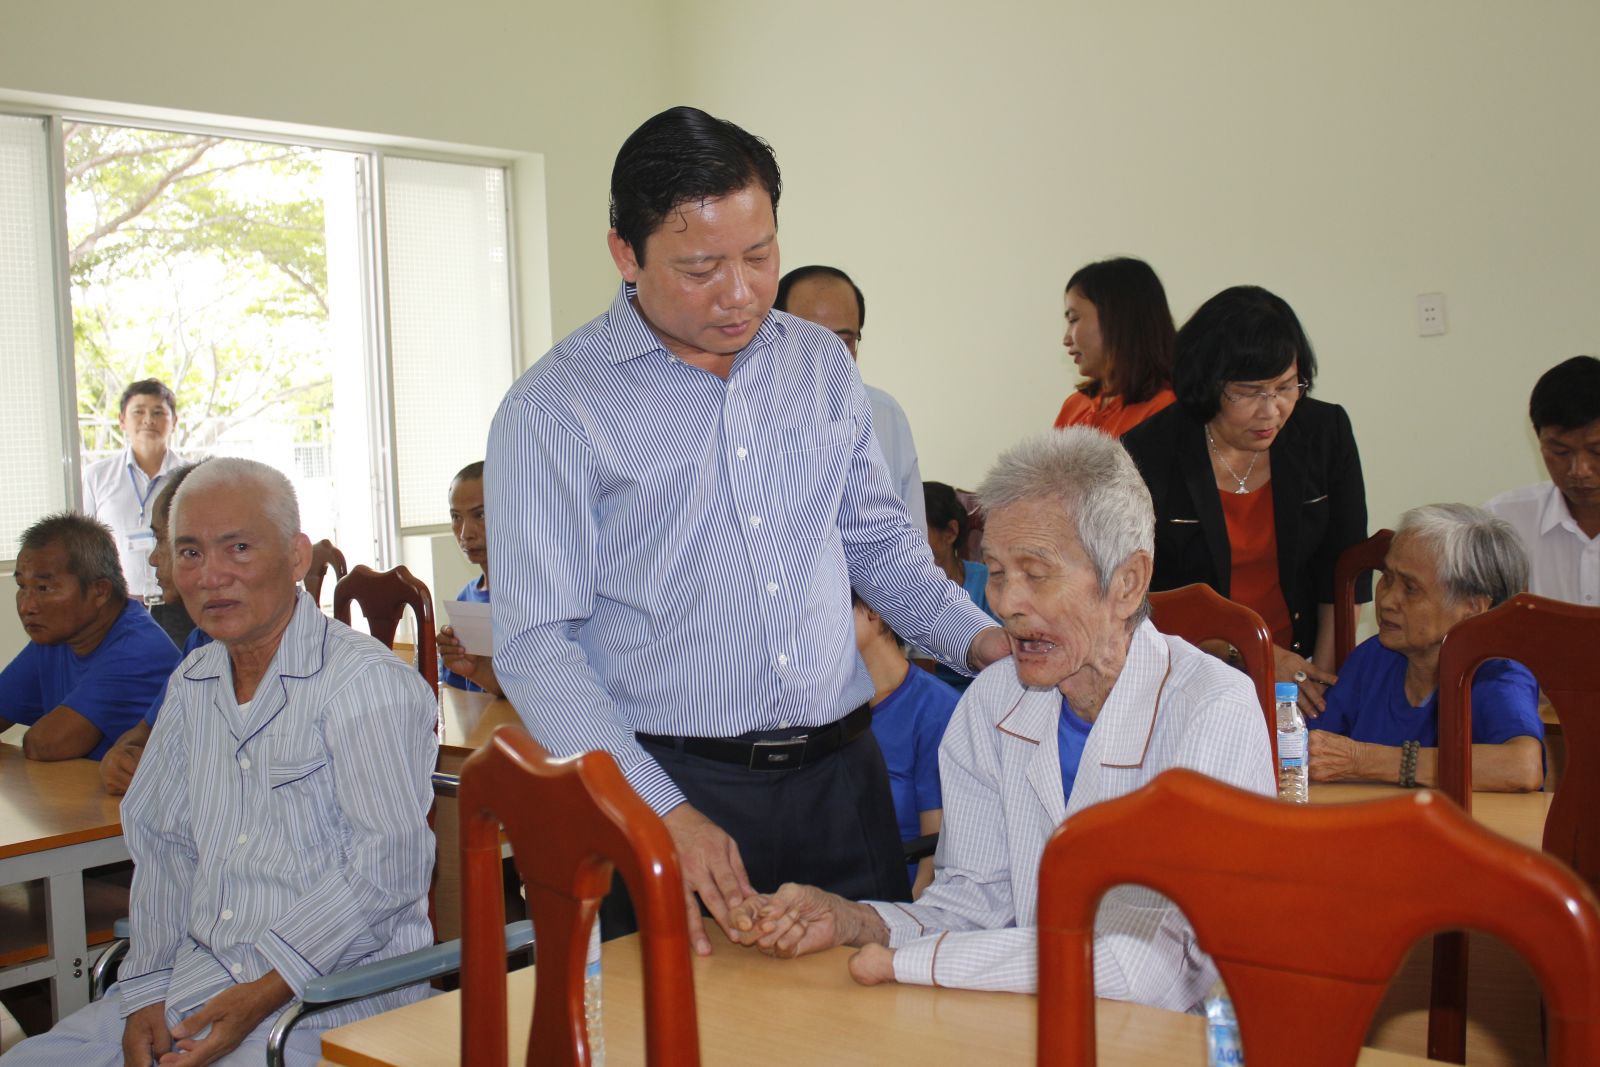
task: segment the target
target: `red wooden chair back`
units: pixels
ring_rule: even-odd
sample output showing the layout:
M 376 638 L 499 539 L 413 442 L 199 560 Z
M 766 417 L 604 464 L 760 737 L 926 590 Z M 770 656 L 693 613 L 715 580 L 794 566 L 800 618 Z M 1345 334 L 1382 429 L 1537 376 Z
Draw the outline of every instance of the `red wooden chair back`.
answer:
M 1381 570 L 1394 534 L 1392 530 L 1381 529 L 1370 537 L 1351 546 L 1342 553 L 1336 563 L 1334 575 L 1334 636 L 1335 654 L 1334 669 L 1337 673 L 1354 647 L 1359 610 L 1356 601 L 1356 589 L 1362 575 L 1372 571 Z
M 1095 1064 L 1093 925 L 1104 892 L 1127 882 L 1147 886 L 1175 901 L 1189 919 L 1201 948 L 1213 958 L 1235 1004 L 1244 1054 L 1249 1063 L 1328 1067 L 1352 1065 L 1387 985 L 1413 942 L 1439 929 L 1466 926 L 1500 938 L 1528 961 L 1541 983 L 1549 1020 L 1549 1064 L 1560 1067 L 1600 1063 L 1600 903 L 1566 866 L 1486 830 L 1439 794 L 1426 791 L 1368 803 L 1315 806 L 1290 805 L 1243 791 L 1187 770 L 1171 770 L 1134 793 L 1086 809 L 1065 821 L 1046 846 L 1039 875 L 1039 1064 Z
M 393 649 L 397 629 L 406 607 L 412 608 L 417 630 L 416 666 L 437 694 L 438 689 L 436 638 L 431 594 L 426 585 L 416 578 L 402 565 L 385 572 L 377 572 L 364 565 L 359 565 L 336 583 L 334 591 L 334 617 L 347 625 L 351 622 L 350 602 L 359 603 L 372 635 Z
M 538 975 L 526 1064 L 579 1066 L 590 1063 L 583 1004 L 583 983 L 589 931 L 616 869 L 621 874 L 640 920 L 644 969 L 647 1062 L 654 1067 L 690 1067 L 699 1063 L 697 1014 L 681 872 L 673 842 L 662 820 L 632 791 L 610 754 L 600 751 L 555 761 L 519 726 L 503 726 L 462 764 L 460 798 L 463 897 L 461 1063 L 483 1067 L 508 1065 L 504 908 L 500 837 L 502 825 L 527 891 L 527 904 L 537 937 Z
M 1216 639 L 1224 640 L 1239 651 L 1266 717 L 1275 777 L 1277 773 L 1277 736 L 1275 716 L 1275 660 L 1271 635 L 1261 617 L 1249 607 L 1224 598 L 1208 585 L 1197 583 L 1176 589 L 1149 593 L 1152 622 L 1160 632 L 1183 638 L 1193 644 Z
M 321 592 L 327 572 L 331 569 L 336 581 L 345 577 L 348 571 L 344 554 L 325 537 L 312 545 L 310 566 L 303 580 L 305 589 L 320 605 Z
M 1568 768 L 1551 802 L 1542 847 L 1569 865 L 1593 887 L 1600 887 L 1600 819 L 1593 817 L 1600 807 L 1600 610 L 1521 593 L 1490 611 L 1457 624 L 1446 636 L 1439 656 L 1439 787 L 1469 811 L 1471 799 L 1471 682 L 1477 668 L 1488 659 L 1505 658 L 1519 662 L 1533 673 L 1557 714 L 1568 749 Z

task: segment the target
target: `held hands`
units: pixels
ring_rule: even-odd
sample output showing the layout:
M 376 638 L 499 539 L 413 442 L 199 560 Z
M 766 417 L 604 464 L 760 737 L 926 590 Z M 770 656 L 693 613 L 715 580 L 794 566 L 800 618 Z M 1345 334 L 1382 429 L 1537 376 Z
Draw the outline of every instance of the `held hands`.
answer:
M 1327 687 L 1337 681 L 1337 676 L 1321 668 L 1293 652 L 1274 645 L 1275 669 L 1275 681 L 1280 682 L 1297 682 L 1300 694 L 1299 705 L 1303 713 L 1310 718 L 1318 717 L 1325 707 L 1324 693 Z M 1296 677 L 1301 673 L 1305 674 L 1303 679 Z
M 737 932 L 736 940 L 770 956 L 790 958 L 826 950 L 849 942 L 850 901 L 813 886 L 786 882 L 775 894 L 751 896 L 732 912 L 731 920 Z
M 173 1028 L 171 1035 L 177 1042 L 159 1061 L 159 1067 L 202 1067 L 219 1059 L 234 1049 L 266 1018 L 289 1001 L 293 992 L 276 971 L 270 971 L 262 978 L 225 989 Z
M 704 956 L 712 952 L 711 944 L 705 933 L 701 916 L 693 898 L 697 895 L 732 941 L 738 942 L 739 936 L 731 922 L 730 912 L 746 898 L 755 896 L 736 844 L 732 838 L 691 805 L 683 803 L 669 811 L 663 818 L 676 846 L 683 872 L 690 938 L 697 954 Z

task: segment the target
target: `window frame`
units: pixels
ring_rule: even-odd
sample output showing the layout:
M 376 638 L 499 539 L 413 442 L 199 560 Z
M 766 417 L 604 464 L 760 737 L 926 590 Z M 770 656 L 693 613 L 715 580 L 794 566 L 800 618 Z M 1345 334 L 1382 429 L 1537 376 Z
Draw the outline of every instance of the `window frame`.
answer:
M 326 149 L 359 157 L 360 242 L 366 343 L 365 364 L 372 415 L 368 444 L 373 475 L 374 563 L 380 570 L 400 562 L 402 537 L 449 533 L 449 523 L 401 528 L 399 524 L 399 474 L 396 458 L 388 239 L 384 198 L 384 163 L 387 158 L 405 158 L 503 170 L 511 374 L 514 381 L 523 364 L 516 187 L 520 153 L 488 154 L 404 138 L 311 130 L 292 124 L 212 116 L 180 117 L 131 106 L 125 110 L 41 104 L 0 94 L 0 114 L 40 118 L 46 122 L 51 208 L 52 285 L 56 315 L 58 396 L 61 407 L 62 478 L 67 482 L 65 498 L 74 510 L 82 507 L 82 492 L 68 242 L 64 125 L 72 121 Z M 0 548 L 0 573 L 13 573 L 15 561 L 10 548 Z

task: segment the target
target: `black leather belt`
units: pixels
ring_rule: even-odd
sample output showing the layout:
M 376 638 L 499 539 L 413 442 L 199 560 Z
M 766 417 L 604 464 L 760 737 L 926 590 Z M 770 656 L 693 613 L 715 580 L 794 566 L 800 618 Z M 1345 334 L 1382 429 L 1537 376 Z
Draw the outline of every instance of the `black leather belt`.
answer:
M 758 739 L 681 737 L 638 733 L 636 738 L 643 743 L 671 748 L 677 751 L 714 761 L 740 765 L 752 770 L 773 771 L 792 770 L 821 760 L 853 741 L 870 728 L 872 717 L 870 706 L 863 705 L 832 724 L 793 735 Z

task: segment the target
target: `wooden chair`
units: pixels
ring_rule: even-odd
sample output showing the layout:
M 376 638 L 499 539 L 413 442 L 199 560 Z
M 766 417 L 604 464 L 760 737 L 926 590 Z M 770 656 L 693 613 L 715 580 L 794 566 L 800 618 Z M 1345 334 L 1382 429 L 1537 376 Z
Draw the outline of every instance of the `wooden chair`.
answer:
M 336 581 L 345 577 L 348 572 L 344 554 L 329 540 L 325 538 L 313 544 L 310 566 L 303 580 L 305 589 L 319 605 L 321 592 L 327 572 L 331 568 Z
M 402 565 L 385 572 L 377 572 L 364 565 L 357 565 L 350 573 L 338 581 L 334 590 L 334 618 L 349 625 L 351 618 L 350 604 L 353 600 L 360 605 L 372 635 L 392 649 L 398 626 L 407 605 L 412 609 L 417 629 L 416 666 L 438 695 L 438 674 L 435 627 L 431 594 L 426 585 L 416 578 Z
M 527 903 L 538 939 L 538 977 L 526 1064 L 579 1066 L 590 1063 L 583 1004 L 583 985 L 588 936 L 615 870 L 619 871 L 638 912 L 642 934 L 647 1060 L 654 1067 L 690 1067 L 699 1063 L 697 1014 L 681 871 L 673 842 L 663 822 L 632 790 L 609 754 L 600 750 L 565 760 L 552 760 L 520 726 L 503 726 L 463 764 L 460 793 L 463 900 L 461 1063 L 485 1067 L 508 1065 L 506 967 L 500 948 L 503 913 L 500 837 L 502 825 L 527 892 Z
M 1086 809 L 1064 822 L 1046 846 L 1040 873 L 1038 1063 L 1095 1065 L 1093 926 L 1099 899 L 1114 886 L 1133 882 L 1165 895 L 1181 908 L 1224 979 L 1237 1012 L 1244 1054 L 1251 1064 L 1344 1067 L 1355 1062 L 1373 1013 L 1411 944 L 1435 930 L 1465 926 L 1499 937 L 1531 964 L 1546 997 L 1551 1067 L 1600 1063 L 1600 901 L 1566 866 L 1486 830 L 1438 793 L 1424 792 L 1368 803 L 1302 807 L 1248 793 L 1187 770 L 1171 770 L 1134 793 Z
M 1357 586 L 1362 576 L 1370 571 L 1381 570 L 1394 533 L 1391 529 L 1381 529 L 1370 537 L 1346 549 L 1337 560 L 1334 575 L 1334 616 L 1335 674 L 1339 670 L 1354 647 L 1359 608 L 1356 602 Z
M 1250 608 L 1227 599 L 1202 582 L 1149 595 L 1152 622 L 1160 632 L 1183 638 L 1193 644 L 1216 639 L 1224 640 L 1238 650 L 1265 714 L 1273 759 L 1273 775 L 1277 775 L 1277 735 L 1275 715 L 1275 660 L 1271 635 L 1261 617 Z

